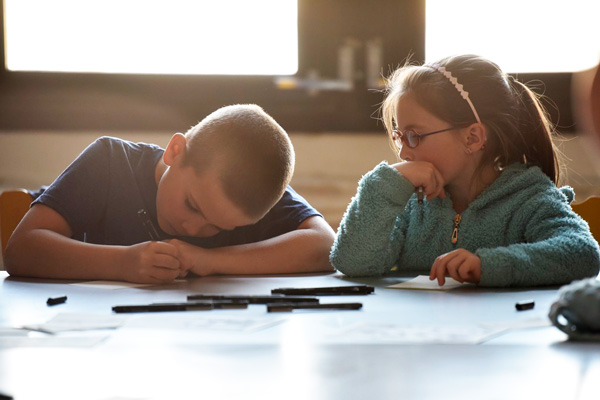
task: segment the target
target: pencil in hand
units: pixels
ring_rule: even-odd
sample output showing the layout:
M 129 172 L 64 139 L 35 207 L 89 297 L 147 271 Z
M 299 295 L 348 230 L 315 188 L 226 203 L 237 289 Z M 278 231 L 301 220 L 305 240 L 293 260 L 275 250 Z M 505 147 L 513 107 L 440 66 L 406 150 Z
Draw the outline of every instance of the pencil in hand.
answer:
M 417 188 L 417 196 L 418 204 L 423 204 L 424 194 L 422 185 Z

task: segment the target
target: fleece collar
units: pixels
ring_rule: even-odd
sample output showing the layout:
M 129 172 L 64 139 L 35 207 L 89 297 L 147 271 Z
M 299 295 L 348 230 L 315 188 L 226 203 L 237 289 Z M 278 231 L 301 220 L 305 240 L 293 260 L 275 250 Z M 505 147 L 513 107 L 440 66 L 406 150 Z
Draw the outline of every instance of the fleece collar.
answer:
M 523 193 L 524 190 L 532 190 L 536 186 L 542 190 L 553 183 L 546 174 L 542 172 L 540 168 L 536 166 L 530 166 L 520 163 L 514 163 L 504 169 L 496 180 L 487 188 L 469 205 L 468 209 L 474 211 L 489 207 L 496 203 L 505 203 L 519 193 Z M 570 187 L 566 186 L 559 189 L 565 197 L 566 202 L 571 203 L 574 198 L 574 190 Z M 452 201 L 448 197 L 441 202 L 442 207 L 452 207 Z

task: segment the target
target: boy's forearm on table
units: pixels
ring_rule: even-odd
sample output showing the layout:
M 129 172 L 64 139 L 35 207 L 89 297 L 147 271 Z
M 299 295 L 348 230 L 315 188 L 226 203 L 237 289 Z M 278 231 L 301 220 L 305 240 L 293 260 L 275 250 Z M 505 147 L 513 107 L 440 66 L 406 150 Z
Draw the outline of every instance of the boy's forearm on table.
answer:
M 80 242 L 51 231 L 41 229 L 29 232 L 11 244 L 10 254 L 6 253 L 5 264 L 7 271 L 13 275 L 24 276 L 33 276 L 43 278 L 70 279 L 94 279 L 123 280 L 120 271 L 125 248 L 118 246 L 112 246 L 98 245 Z
M 191 251 L 197 251 L 199 256 L 192 272 L 202 275 L 292 273 L 334 271 L 329 261 L 329 253 L 333 240 L 333 234 L 316 231 L 309 229 L 299 229 L 274 238 L 259 242 L 249 244 L 212 249 L 191 249 Z

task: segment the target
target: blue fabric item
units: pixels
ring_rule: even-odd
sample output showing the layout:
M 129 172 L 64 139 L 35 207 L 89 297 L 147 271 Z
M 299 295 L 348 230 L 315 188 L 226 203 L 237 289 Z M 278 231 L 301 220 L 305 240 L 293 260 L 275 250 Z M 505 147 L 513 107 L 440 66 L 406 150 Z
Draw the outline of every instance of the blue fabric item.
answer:
M 163 239 L 173 238 L 160 230 L 157 223 L 156 206 L 157 186 L 154 175 L 156 165 L 165 150 L 153 144 L 137 143 L 109 137 L 101 137 L 86 148 L 49 187 L 30 193 L 36 198 L 32 204 L 44 204 L 54 209 L 66 219 L 72 230 L 74 239 L 91 243 L 113 245 L 130 245 L 150 240 L 148 234 L 137 216 L 138 209 L 146 209 Z M 211 248 L 256 242 L 271 238 L 296 229 L 306 219 L 319 214 L 307 201 L 288 186 L 280 201 L 256 224 L 237 228 L 231 231 L 225 231 L 208 238 L 177 237 L 190 243 L 207 248 Z
M 538 167 L 514 164 L 505 169 L 497 179 L 473 201 L 461 215 L 457 244 L 452 243 L 455 213 L 450 199 L 434 199 L 418 205 L 414 186 L 395 169 L 384 162 L 362 177 L 357 192 L 349 205 L 341 223 L 330 256 L 333 267 L 350 276 L 375 276 L 393 274 L 392 268 L 404 272 L 409 271 L 428 275 L 436 257 L 459 248 L 464 248 L 480 257 L 482 266 L 480 286 L 524 286 L 565 284 L 574 280 L 596 275 L 600 267 L 600 250 L 585 221 L 572 211 L 570 204 L 575 197 L 571 187 L 558 188 Z

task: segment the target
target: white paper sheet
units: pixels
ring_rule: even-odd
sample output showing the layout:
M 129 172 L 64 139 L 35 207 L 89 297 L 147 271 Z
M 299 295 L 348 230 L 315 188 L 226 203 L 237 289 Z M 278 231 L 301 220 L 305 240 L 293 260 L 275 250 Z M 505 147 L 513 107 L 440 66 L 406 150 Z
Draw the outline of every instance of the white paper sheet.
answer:
M 33 330 L 50 333 L 56 333 L 66 331 L 80 331 L 100 329 L 114 329 L 120 327 L 124 322 L 127 316 L 117 315 L 83 314 L 72 313 L 60 313 L 45 323 L 37 324 L 30 324 L 23 326 L 23 329 Z
M 29 332 L 26 330 L 14 328 L 0 327 L 0 338 L 3 337 L 25 336 L 27 336 Z
M 460 326 L 407 325 L 390 324 L 380 323 L 359 323 L 351 327 L 343 329 L 336 335 L 340 342 L 414 344 L 433 343 L 442 344 L 479 344 L 506 331 L 505 327 Z
M 92 347 L 104 340 L 108 336 L 96 336 L 74 337 L 58 337 L 49 335 L 46 337 L 26 337 L 22 336 L 6 337 L 0 337 L 0 347 L 6 347 L 10 348 L 19 347 Z
M 171 313 L 168 315 L 162 315 L 160 319 L 149 313 L 146 315 L 136 315 L 135 318 L 130 318 L 125 325 L 126 328 L 158 329 L 167 326 L 171 329 L 213 331 L 246 332 L 254 332 L 270 328 L 284 322 L 284 318 L 260 317 L 245 316 L 241 317 L 227 316 L 215 317 L 199 317 L 195 315 L 191 318 L 189 314 L 183 313 Z
M 481 326 L 485 328 L 496 329 L 501 329 L 514 330 L 527 329 L 540 328 L 544 327 L 551 326 L 551 321 L 546 317 L 536 317 L 522 320 L 512 321 L 504 321 L 488 323 L 481 324 Z
M 421 275 L 408 281 L 388 286 L 388 288 L 399 289 L 427 290 L 448 290 L 455 289 L 459 287 L 472 286 L 472 284 L 468 283 L 461 283 L 457 281 L 450 277 L 445 277 L 445 283 L 443 286 L 439 286 L 437 279 L 433 281 L 429 279 L 429 276 Z

